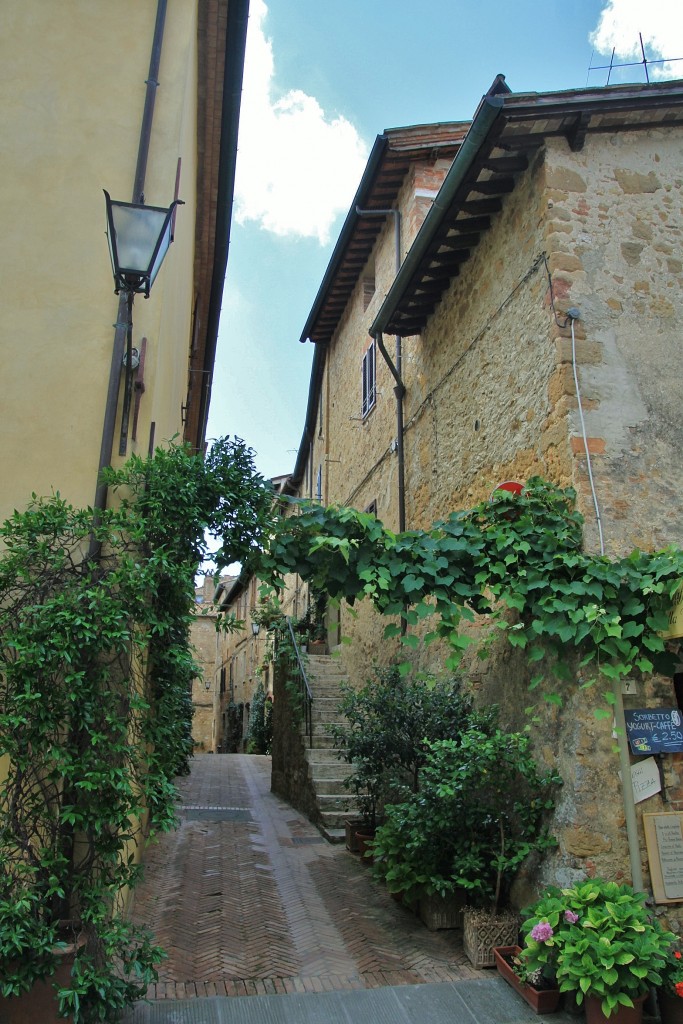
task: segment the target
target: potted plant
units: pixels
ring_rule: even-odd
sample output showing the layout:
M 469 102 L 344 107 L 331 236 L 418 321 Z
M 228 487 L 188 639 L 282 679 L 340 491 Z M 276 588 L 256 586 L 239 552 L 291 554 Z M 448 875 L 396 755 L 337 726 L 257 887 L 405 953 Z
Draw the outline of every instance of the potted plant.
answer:
M 420 770 L 427 756 L 427 740 L 460 734 L 471 708 L 470 699 L 461 693 L 459 679 L 438 680 L 432 677 L 413 679 L 401 676 L 395 665 L 381 671 L 362 688 L 343 687 L 339 709 L 345 717 L 343 724 L 329 726 L 328 731 L 341 757 L 354 768 L 344 782 L 345 787 L 355 792 L 362 816 L 363 836 L 373 836 L 385 799 L 418 789 Z M 351 820 L 347 830 L 347 846 L 352 849 L 356 844 L 352 831 L 357 822 Z
M 547 976 L 541 968 L 531 972 L 520 958 L 521 948 L 517 945 L 495 947 L 493 951 L 496 967 L 501 976 L 532 1008 L 536 1014 L 556 1012 L 559 1004 L 560 993 L 554 978 Z
M 670 949 L 663 975 L 663 985 L 658 991 L 658 1000 L 661 1020 L 662 1024 L 683 1024 L 683 956 L 679 949 Z
M 464 949 L 471 962 L 477 967 L 494 966 L 493 947 L 515 944 L 519 925 L 519 916 L 510 906 L 509 895 L 513 879 L 528 856 L 554 846 L 555 841 L 544 824 L 544 819 L 553 806 L 552 790 L 561 780 L 554 772 L 540 773 L 531 753 L 529 736 L 521 733 L 509 733 L 497 728 L 487 732 L 474 728 L 464 734 L 459 744 L 447 741 L 434 745 L 436 760 L 430 768 L 439 780 L 439 796 L 447 803 L 456 825 L 451 868 L 454 885 L 467 891 L 468 903 L 463 912 Z
M 637 1024 L 642 1018 L 642 1004 L 650 988 L 662 985 L 675 936 L 663 928 L 656 918 L 651 919 L 645 905 L 646 895 L 636 891 L 629 885 L 593 878 L 564 890 L 550 888 L 539 901 L 525 912 L 526 920 L 522 927 L 526 939 L 520 957 L 529 971 L 540 969 L 554 972 L 560 992 L 573 992 L 578 1005 L 586 1003 L 587 1024 L 596 1024 L 608 1020 L 614 1024 Z
M 376 872 L 383 877 L 391 891 L 402 891 L 412 897 L 466 893 L 471 906 L 464 911 L 465 950 L 476 966 L 494 966 L 492 947 L 516 942 L 519 919 L 507 906 L 510 885 L 519 867 L 530 853 L 555 844 L 541 820 L 551 806 L 550 787 L 559 780 L 554 775 L 540 775 L 530 754 L 527 736 L 505 732 L 493 726 L 490 716 L 485 729 L 475 716 L 473 727 L 463 731 L 458 739 L 442 740 L 427 744 L 427 757 L 421 771 L 420 790 L 402 803 L 387 806 L 385 824 L 379 828 L 372 847 L 377 861 Z

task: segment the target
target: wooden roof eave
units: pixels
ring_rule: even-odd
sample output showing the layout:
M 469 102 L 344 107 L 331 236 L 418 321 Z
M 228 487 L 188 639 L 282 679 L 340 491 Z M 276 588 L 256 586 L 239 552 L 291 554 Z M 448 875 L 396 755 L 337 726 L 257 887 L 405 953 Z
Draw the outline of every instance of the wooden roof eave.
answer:
M 468 217 L 472 204 L 481 201 L 474 197 L 485 197 L 501 204 L 505 195 L 513 190 L 516 178 L 528 164 L 529 154 L 542 146 L 550 136 L 564 136 L 572 149 L 581 149 L 588 133 L 601 133 L 627 128 L 660 127 L 664 124 L 683 125 L 683 83 L 666 83 L 655 86 L 619 87 L 607 90 L 561 94 L 493 97 L 499 104 L 498 114 L 491 117 L 477 148 L 465 140 L 434 204 L 369 330 L 374 337 L 381 332 L 405 337 L 420 333 L 439 299 L 477 242 L 472 237 L 474 220 Z M 475 116 L 470 133 L 487 112 L 483 104 Z

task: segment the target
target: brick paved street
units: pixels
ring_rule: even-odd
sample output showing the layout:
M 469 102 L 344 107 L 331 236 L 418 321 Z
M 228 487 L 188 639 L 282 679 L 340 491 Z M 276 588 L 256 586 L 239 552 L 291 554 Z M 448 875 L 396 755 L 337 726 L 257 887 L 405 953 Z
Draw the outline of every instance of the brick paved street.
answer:
M 464 955 L 457 931 L 430 932 L 417 918 L 394 901 L 357 859 L 342 847 L 329 845 L 307 820 L 270 792 L 270 758 L 244 755 L 201 755 L 193 760 L 191 776 L 181 781 L 181 827 L 147 849 L 145 881 L 136 892 L 132 918 L 149 926 L 169 955 L 147 997 L 153 1000 L 336 991 L 492 977 L 472 968 Z

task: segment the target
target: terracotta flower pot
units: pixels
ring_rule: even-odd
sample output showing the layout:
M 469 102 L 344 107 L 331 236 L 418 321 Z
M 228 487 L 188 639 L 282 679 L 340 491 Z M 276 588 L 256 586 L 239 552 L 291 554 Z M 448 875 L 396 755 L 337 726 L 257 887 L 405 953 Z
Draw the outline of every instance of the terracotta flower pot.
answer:
M 356 838 L 358 846 L 358 851 L 361 861 L 368 865 L 372 865 L 374 860 L 372 853 L 368 850 L 368 845 L 374 838 L 374 832 L 356 832 Z
M 639 997 L 633 1000 L 635 1006 L 631 1007 L 620 1006 L 608 1018 L 602 1011 L 602 1000 L 598 997 L 586 996 L 584 1004 L 586 1011 L 586 1024 L 623 1024 L 642 1024 L 643 1006 L 646 996 Z
M 683 998 L 660 990 L 658 993 L 658 1001 L 660 1013 L 661 1024 L 683 1024 Z
M 76 949 L 72 944 L 61 952 L 56 970 L 52 976 L 41 981 L 36 981 L 29 991 L 17 996 L 6 997 L 0 996 L 0 1021 L 4 1024 L 66 1024 L 73 1020 L 72 1016 L 65 1018 L 58 1016 L 59 1001 L 55 991 L 55 987 L 69 988 L 73 963 L 74 964 Z
M 519 954 L 521 950 L 519 946 L 512 946 L 495 947 L 493 952 L 498 972 L 511 987 L 529 1004 L 536 1014 L 543 1014 L 555 1012 L 558 1007 L 560 995 L 559 989 L 555 988 L 540 989 L 528 984 L 523 983 L 513 970 L 510 959 Z

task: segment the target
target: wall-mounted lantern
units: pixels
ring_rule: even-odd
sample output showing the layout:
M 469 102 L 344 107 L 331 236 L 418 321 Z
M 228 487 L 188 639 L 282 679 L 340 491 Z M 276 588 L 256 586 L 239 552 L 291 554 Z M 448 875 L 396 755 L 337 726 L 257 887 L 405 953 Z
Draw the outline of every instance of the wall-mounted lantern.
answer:
M 176 199 L 168 209 L 112 200 L 108 192 L 104 190 L 106 203 L 107 231 L 116 295 L 121 291 L 149 296 L 151 287 L 154 282 L 172 239 L 173 214 L 176 206 L 183 203 Z

